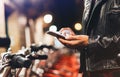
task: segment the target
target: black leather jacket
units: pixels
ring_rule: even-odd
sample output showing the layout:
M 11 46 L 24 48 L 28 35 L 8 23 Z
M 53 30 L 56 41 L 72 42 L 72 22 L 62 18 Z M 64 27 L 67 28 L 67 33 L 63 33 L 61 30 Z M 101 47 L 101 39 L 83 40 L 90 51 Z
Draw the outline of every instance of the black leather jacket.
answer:
M 97 0 L 97 1 L 93 7 L 93 2 L 88 2 L 90 3 L 90 7 L 89 5 L 85 5 L 86 8 L 85 9 L 83 15 L 83 22 L 85 34 L 89 35 L 89 44 L 81 53 L 81 65 L 82 69 L 86 69 L 86 71 L 92 71 L 108 69 L 116 69 L 120 68 L 120 0 Z M 89 1 L 91 0 L 86 0 L 86 2 Z M 86 65 L 85 67 L 83 66 Z M 88 8 L 89 7 L 91 8 Z M 89 9 L 91 10 L 88 10 Z

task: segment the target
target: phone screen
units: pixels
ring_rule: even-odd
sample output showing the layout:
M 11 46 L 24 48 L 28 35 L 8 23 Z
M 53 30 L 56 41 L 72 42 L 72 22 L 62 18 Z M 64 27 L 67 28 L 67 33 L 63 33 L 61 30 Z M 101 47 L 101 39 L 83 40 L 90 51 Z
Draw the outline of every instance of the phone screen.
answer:
M 49 34 L 55 37 L 57 37 L 64 38 L 65 40 L 65 36 L 58 32 L 51 31 L 47 31 L 47 34 Z

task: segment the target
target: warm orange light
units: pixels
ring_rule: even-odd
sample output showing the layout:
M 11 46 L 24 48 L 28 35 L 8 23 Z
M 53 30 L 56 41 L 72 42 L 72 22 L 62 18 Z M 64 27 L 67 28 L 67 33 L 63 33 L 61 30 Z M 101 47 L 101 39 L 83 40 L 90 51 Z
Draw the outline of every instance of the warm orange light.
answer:
M 74 26 L 75 30 L 79 30 L 78 31 L 82 29 L 82 25 L 80 23 L 76 23 Z

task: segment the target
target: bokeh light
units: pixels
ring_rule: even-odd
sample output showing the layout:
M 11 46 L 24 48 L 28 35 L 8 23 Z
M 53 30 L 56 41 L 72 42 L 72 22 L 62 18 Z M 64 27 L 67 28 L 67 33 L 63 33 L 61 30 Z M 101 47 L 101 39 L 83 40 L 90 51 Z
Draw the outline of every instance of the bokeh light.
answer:
M 26 25 L 27 21 L 27 18 L 24 16 L 19 16 L 18 21 L 19 24 L 22 25 Z
M 54 17 L 50 14 L 46 14 L 44 17 L 44 22 L 47 23 L 51 23 L 53 18 Z
M 49 31 L 57 31 L 57 26 L 56 25 L 52 25 L 49 27 Z
M 79 30 L 78 31 L 82 29 L 82 25 L 80 23 L 76 23 L 74 26 L 75 30 Z

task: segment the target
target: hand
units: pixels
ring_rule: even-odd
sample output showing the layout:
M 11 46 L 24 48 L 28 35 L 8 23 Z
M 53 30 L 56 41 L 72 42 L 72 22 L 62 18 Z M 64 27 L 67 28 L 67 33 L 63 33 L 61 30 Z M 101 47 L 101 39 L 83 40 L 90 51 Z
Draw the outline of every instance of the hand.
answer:
M 88 45 L 88 36 L 86 35 L 70 35 L 65 38 L 67 39 L 58 38 L 59 41 L 66 46 L 70 48 L 82 48 Z
M 71 35 L 75 35 L 75 33 L 71 30 L 73 29 L 66 27 L 68 28 L 62 28 L 59 32 L 65 36 Z

